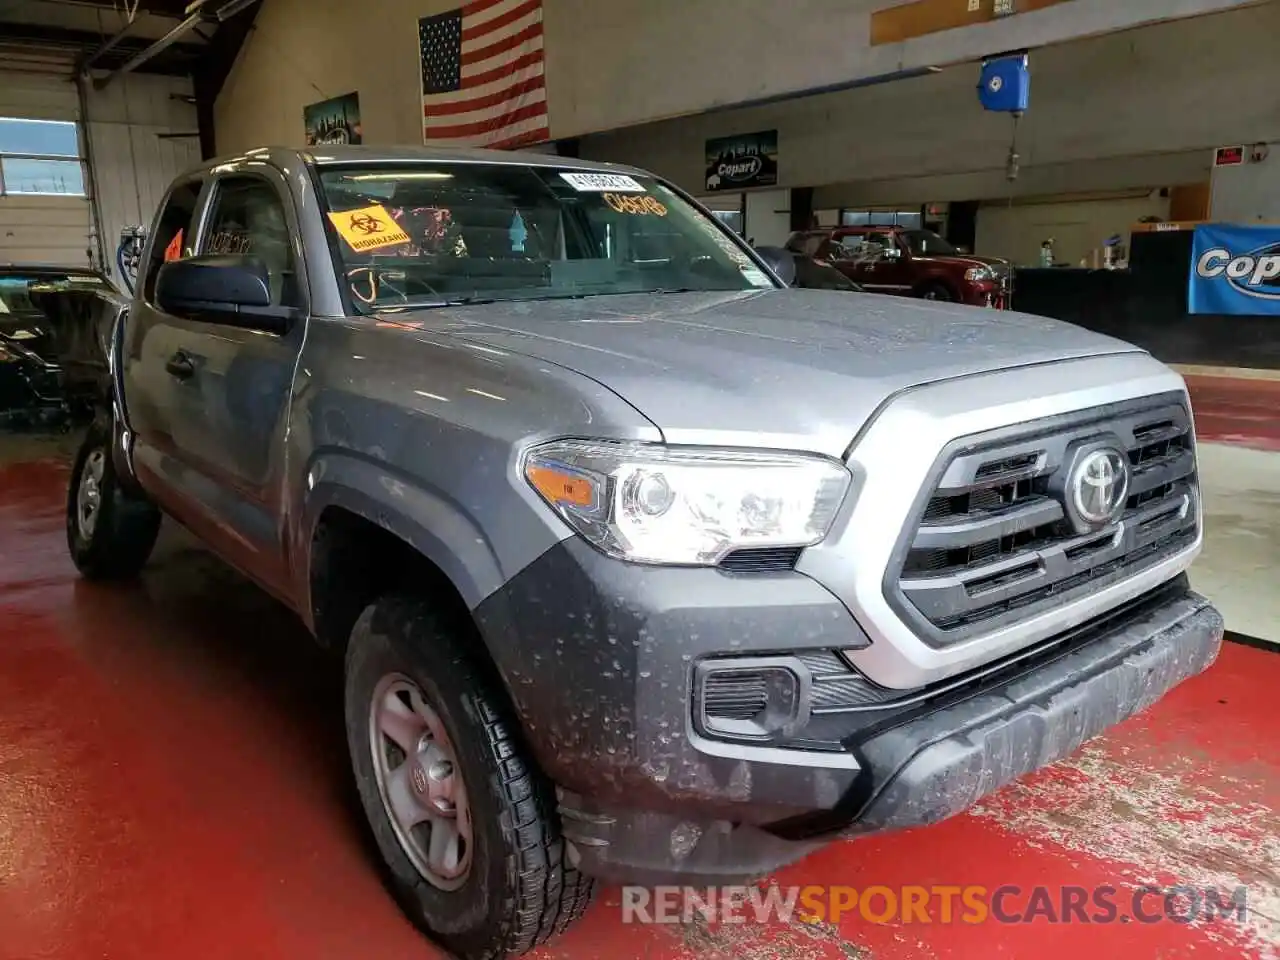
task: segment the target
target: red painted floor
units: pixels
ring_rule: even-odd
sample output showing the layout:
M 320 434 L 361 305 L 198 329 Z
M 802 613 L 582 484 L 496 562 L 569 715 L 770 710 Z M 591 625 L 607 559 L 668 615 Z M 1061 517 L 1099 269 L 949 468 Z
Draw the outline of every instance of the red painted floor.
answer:
M 170 960 L 312 960 L 441 956 L 409 928 L 379 885 L 348 787 L 335 668 L 274 602 L 171 534 L 140 584 L 132 588 L 100 588 L 76 580 L 62 544 L 63 467 L 43 461 L 0 467 L 0 960 Z M 1274 736 L 1280 655 L 1228 644 L 1218 665 L 1068 761 L 1003 791 L 973 812 L 932 828 L 833 846 L 774 878 L 778 884 L 1050 886 L 1115 886 L 1122 902 L 1140 884 L 1249 887 L 1248 922 L 1065 924 L 868 923 L 623 926 L 617 890 L 608 890 L 581 926 L 539 956 L 564 960 L 686 960 L 695 956 L 739 960 L 974 958 L 1275 958 L 1280 937 L 1280 756 Z
M 1185 375 L 1191 393 L 1198 437 L 1202 440 L 1242 444 L 1260 449 L 1280 451 L 1280 379 L 1247 379 L 1224 376 Z

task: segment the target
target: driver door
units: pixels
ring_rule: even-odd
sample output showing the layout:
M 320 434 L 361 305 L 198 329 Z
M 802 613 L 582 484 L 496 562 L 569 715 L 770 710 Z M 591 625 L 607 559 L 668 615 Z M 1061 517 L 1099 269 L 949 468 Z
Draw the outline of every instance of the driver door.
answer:
M 152 373 L 171 383 L 172 457 L 164 465 L 169 475 L 159 485 L 181 491 L 181 503 L 166 505 L 221 556 L 276 594 L 287 597 L 289 579 L 283 567 L 279 518 L 282 512 L 285 438 L 292 397 L 294 371 L 303 344 L 306 322 L 297 322 L 283 334 L 224 323 L 205 315 L 200 318 L 168 316 L 165 365 Z M 274 304 L 306 308 L 305 284 L 292 239 L 298 235 L 296 216 L 284 178 L 271 169 L 232 169 L 211 181 L 194 254 L 255 256 L 267 266 Z
M 840 264 L 843 272 L 869 292 L 901 294 L 910 292 L 909 269 L 906 263 L 906 251 L 898 244 L 892 231 L 869 231 L 844 235 L 838 241 L 842 249 Z

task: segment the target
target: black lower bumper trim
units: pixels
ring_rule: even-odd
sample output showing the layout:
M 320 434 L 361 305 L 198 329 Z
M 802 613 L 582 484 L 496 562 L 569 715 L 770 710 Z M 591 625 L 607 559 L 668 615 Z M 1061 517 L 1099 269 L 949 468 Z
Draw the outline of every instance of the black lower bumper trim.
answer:
M 970 807 L 980 798 L 1023 775 L 1068 756 L 1084 742 L 1154 703 L 1178 683 L 1207 669 L 1218 655 L 1225 632 L 1222 617 L 1206 600 L 1184 588 L 1172 600 L 1167 589 L 1123 619 L 1095 628 L 1095 637 L 1048 662 L 1025 666 L 1015 677 L 869 737 L 855 747 L 862 766 L 862 777 L 837 808 L 827 813 L 774 824 L 772 832 L 790 839 L 805 839 L 826 833 L 861 834 L 935 823 Z

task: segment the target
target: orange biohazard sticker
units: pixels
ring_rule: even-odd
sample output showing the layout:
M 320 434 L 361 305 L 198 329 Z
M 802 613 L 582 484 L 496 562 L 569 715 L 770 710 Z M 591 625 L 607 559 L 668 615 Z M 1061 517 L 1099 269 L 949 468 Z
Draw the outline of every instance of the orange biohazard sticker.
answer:
M 411 243 L 411 238 L 396 222 L 382 205 L 375 205 L 359 209 L 328 213 L 329 218 L 340 235 L 352 249 L 360 252 Z
M 184 231 L 180 228 L 165 249 L 163 256 L 164 262 L 169 262 L 177 260 L 181 258 L 183 245 Z

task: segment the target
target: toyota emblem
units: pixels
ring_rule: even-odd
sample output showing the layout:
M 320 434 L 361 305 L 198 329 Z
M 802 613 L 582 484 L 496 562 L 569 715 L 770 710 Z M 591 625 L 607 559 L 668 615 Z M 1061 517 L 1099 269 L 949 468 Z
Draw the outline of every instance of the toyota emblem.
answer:
M 1074 511 L 1079 518 L 1090 526 L 1102 526 L 1115 521 L 1123 510 L 1128 493 L 1130 479 L 1128 459 L 1121 451 L 1113 448 L 1101 448 L 1088 453 L 1077 462 L 1068 483 L 1068 489 Z

